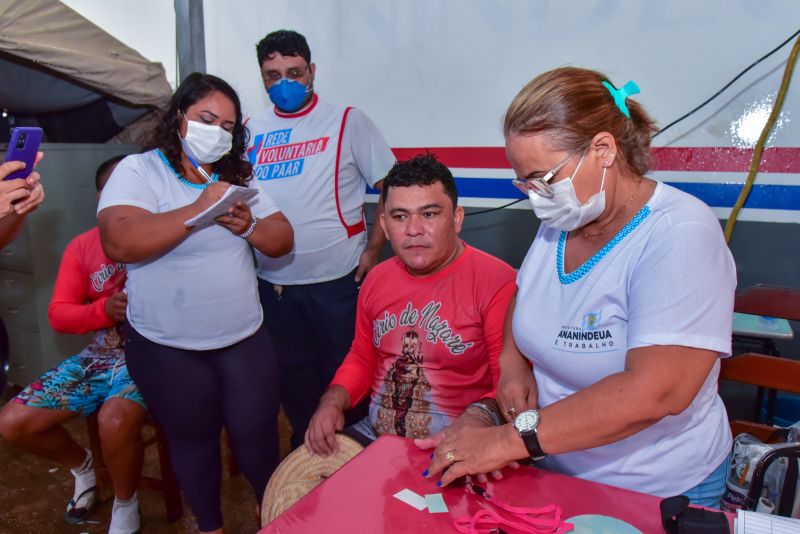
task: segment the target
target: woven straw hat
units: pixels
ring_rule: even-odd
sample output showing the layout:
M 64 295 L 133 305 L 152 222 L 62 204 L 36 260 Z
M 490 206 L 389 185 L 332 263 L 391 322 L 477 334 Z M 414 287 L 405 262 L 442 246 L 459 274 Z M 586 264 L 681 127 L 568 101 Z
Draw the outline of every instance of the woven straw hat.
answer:
M 353 439 L 343 434 L 335 434 L 339 449 L 338 452 L 327 457 L 322 457 L 308 452 L 305 447 L 301 446 L 288 455 L 277 468 L 270 479 L 264 494 L 261 511 L 261 526 L 263 527 L 308 493 L 356 455 L 363 450 L 363 446 Z

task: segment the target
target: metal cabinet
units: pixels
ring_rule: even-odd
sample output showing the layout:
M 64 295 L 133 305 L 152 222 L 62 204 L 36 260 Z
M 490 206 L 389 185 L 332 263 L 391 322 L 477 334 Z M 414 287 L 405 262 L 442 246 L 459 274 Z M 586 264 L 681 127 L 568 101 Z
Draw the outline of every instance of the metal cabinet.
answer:
M 9 382 L 24 386 L 66 357 L 77 353 L 88 343 L 89 337 L 59 334 L 50 327 L 47 312 L 62 253 L 72 238 L 96 225 L 96 208 L 97 196 L 94 183 L 96 168 L 103 161 L 117 154 L 137 152 L 139 148 L 133 145 L 89 144 L 45 144 L 41 145 L 45 156 L 38 169 L 45 189 L 45 199 L 42 205 L 30 215 L 17 239 L 0 251 L 0 315 L 8 331 L 10 351 Z

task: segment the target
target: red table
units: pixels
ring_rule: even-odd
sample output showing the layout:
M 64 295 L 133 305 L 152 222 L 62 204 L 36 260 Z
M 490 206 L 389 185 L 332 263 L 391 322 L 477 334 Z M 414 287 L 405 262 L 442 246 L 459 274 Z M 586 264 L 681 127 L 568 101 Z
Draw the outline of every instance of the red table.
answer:
M 453 523 L 454 517 L 473 514 L 482 508 L 494 506 L 461 487 L 436 488 L 436 480 L 424 479 L 420 474 L 428 467 L 430 453 L 417 449 L 411 440 L 390 436 L 383 436 L 263 529 L 259 533 L 340 533 L 344 534 L 377 533 L 456 532 Z M 556 503 L 562 508 L 565 518 L 586 514 L 601 514 L 615 517 L 630 523 L 645 533 L 662 533 L 659 508 L 661 498 L 530 467 L 522 467 L 517 471 L 508 470 L 504 479 L 493 483 L 493 493 L 512 505 L 533 507 Z M 419 511 L 392 496 L 405 487 L 421 495 L 442 492 L 450 513 L 432 514 L 425 510 Z

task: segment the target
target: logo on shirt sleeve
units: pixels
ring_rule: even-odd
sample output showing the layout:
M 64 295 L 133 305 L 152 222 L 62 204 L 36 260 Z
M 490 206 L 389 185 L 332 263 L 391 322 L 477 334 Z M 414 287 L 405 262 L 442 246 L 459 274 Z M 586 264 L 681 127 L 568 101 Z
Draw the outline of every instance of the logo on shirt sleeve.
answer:
M 301 174 L 306 158 L 310 157 L 325 151 L 329 140 L 327 136 L 291 144 L 292 129 L 284 129 L 263 134 L 259 134 L 254 138 L 253 145 L 248 149 L 247 154 L 249 161 L 254 167 L 253 173 L 257 180 L 268 180 L 292 177 Z

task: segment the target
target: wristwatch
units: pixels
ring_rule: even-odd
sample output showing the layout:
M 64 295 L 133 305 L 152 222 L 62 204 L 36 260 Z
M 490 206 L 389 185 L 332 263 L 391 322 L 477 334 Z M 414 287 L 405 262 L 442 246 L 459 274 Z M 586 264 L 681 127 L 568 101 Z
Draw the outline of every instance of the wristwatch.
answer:
M 537 428 L 540 422 L 540 415 L 538 410 L 532 409 L 521 411 L 514 420 L 513 424 L 519 435 L 522 439 L 530 455 L 532 460 L 537 461 L 545 458 L 546 456 L 539 443 L 537 432 Z

